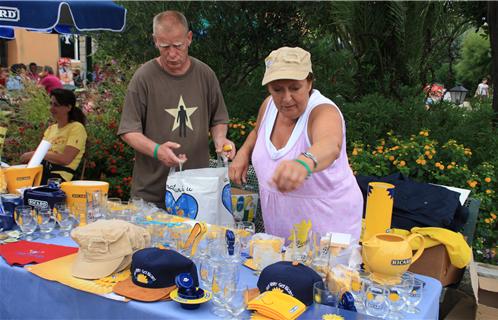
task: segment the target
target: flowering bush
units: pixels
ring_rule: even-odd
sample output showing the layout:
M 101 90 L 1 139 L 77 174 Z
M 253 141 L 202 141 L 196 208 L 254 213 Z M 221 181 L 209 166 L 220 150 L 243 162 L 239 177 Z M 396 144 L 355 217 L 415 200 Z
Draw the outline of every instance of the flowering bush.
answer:
M 471 196 L 480 200 L 481 202 L 473 246 L 476 251 L 477 259 L 496 263 L 496 242 L 498 235 L 496 228 L 497 198 L 495 191 L 498 185 L 495 176 L 495 168 L 492 164 L 485 162 L 470 170 L 468 164 L 473 152 L 453 139 L 440 146 L 437 141 L 429 137 L 429 130 L 421 130 L 418 135 L 412 135 L 408 138 L 400 138 L 391 132 L 387 133 L 387 138 L 379 140 L 376 145 L 364 145 L 359 142 L 353 143 L 353 148 L 350 153 L 351 166 L 355 174 L 382 176 L 398 171 L 419 181 L 440 184 L 462 188 L 471 189 Z

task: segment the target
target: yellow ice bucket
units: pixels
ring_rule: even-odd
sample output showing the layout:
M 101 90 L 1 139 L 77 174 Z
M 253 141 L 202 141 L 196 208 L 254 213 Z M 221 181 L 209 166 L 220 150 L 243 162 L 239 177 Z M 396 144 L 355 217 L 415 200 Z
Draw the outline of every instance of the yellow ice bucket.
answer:
M 22 188 L 35 186 L 39 186 L 42 178 L 43 166 L 39 165 L 31 168 L 27 168 L 27 165 L 16 165 L 8 167 L 4 170 L 5 178 L 6 179 L 8 192 L 14 194 L 18 192 L 17 189 Z
M 76 181 L 64 182 L 60 186 L 62 191 L 66 192 L 66 197 L 67 205 L 71 210 L 72 213 L 80 219 L 80 225 L 86 225 L 86 192 L 101 191 L 104 196 L 107 196 L 109 185 L 107 182 L 100 181 L 80 180 Z

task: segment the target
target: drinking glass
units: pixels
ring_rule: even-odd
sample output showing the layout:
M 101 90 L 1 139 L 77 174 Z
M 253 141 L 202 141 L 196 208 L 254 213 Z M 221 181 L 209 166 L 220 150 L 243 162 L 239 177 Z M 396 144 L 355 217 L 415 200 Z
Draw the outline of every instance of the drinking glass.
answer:
M 339 299 L 339 292 L 333 291 L 330 290 L 326 283 L 320 281 L 313 284 L 313 299 L 315 303 L 324 305 L 336 308 L 338 307 Z
M 53 234 L 52 236 L 51 233 L 54 229 L 56 224 L 56 221 L 54 217 L 50 208 L 45 208 L 43 209 L 38 209 L 37 211 L 38 221 L 41 235 L 42 234 L 42 239 L 48 239 L 53 238 Z
M 198 259 L 199 275 L 200 283 L 202 288 L 211 288 L 212 286 L 213 273 L 214 269 L 214 265 L 207 255 Z
M 24 239 L 30 241 L 34 239 L 32 236 L 38 226 L 36 217 L 33 216 L 32 211 L 32 207 L 30 206 L 17 206 L 16 209 L 19 219 L 21 231 L 23 232 Z M 24 207 L 24 208 L 20 208 L 20 207 Z
M 51 188 L 59 189 L 60 187 L 61 182 L 62 184 L 62 179 L 60 178 L 49 178 L 47 181 L 47 186 Z
M 234 291 L 237 286 L 238 280 L 238 264 L 224 263 L 216 263 L 213 269 L 212 285 L 213 301 L 213 305 L 212 312 L 219 317 L 225 317 L 229 314 L 227 307 L 228 302 Z
M 227 307 L 229 312 L 234 319 L 242 319 L 238 317 L 243 313 L 247 306 L 247 302 L 246 298 L 247 292 L 247 285 L 245 288 L 241 287 L 236 287 L 238 288 L 233 289 L 231 296 L 228 301 Z
M 414 278 L 412 290 L 410 292 L 406 297 L 406 303 L 407 307 L 405 310 L 406 313 L 415 314 L 415 313 L 419 313 L 420 311 L 417 307 L 417 305 L 421 302 L 423 294 L 424 282 L 421 280 Z
M 58 225 L 59 223 L 60 232 L 61 230 L 60 235 L 65 237 L 69 236 L 69 233 L 73 227 L 74 227 L 78 224 L 78 220 L 71 212 L 65 203 L 55 203 L 54 208 L 56 212 L 56 217 Z
M 255 273 L 258 274 L 266 267 L 274 263 L 282 260 L 282 256 L 281 252 L 277 252 L 271 242 L 256 242 L 253 246 L 253 262 L 257 269 Z
M 90 192 L 86 192 L 86 222 L 89 223 L 105 218 L 105 214 L 107 201 L 106 196 L 99 190 Z
M 84 225 L 87 223 L 86 218 L 86 202 L 77 202 L 70 204 L 66 204 L 66 207 L 69 211 L 71 215 L 74 219 L 76 219 L 77 223 L 76 225 L 81 224 L 79 225 Z M 66 203 L 61 203 L 61 204 L 65 204 Z
M 241 251 L 244 255 L 248 255 L 248 244 L 255 232 L 255 224 L 252 222 L 244 221 L 240 221 L 242 222 L 237 222 L 236 225 L 237 233 L 239 237 L 241 245 Z
M 405 307 L 406 303 L 406 299 L 408 295 L 413 288 L 414 274 L 410 272 L 405 272 L 400 278 L 399 283 L 392 285 L 388 287 L 389 293 L 390 312 L 388 316 L 391 319 L 396 320 L 402 318 L 401 310 Z
M 122 203 L 120 198 L 112 197 L 107 199 L 107 212 L 108 218 L 112 219 L 117 211 L 121 210 L 122 206 Z
M 354 298 L 355 302 L 355 306 L 358 312 L 364 312 L 364 306 L 365 292 L 368 286 L 372 282 L 369 278 L 370 273 L 363 270 L 354 270 L 351 276 L 351 283 L 350 285 L 351 289 L 350 291 Z
M 312 243 L 313 232 L 311 230 L 305 235 L 300 234 L 299 230 L 295 227 L 292 231 L 293 236 L 293 240 L 291 244 L 292 248 L 291 257 L 292 261 L 296 261 L 306 265 L 310 265 L 309 253 L 311 249 L 311 252 L 314 248 L 314 245 Z
M 389 291 L 383 286 L 375 283 L 371 283 L 366 290 L 365 295 L 365 309 L 368 315 L 374 316 L 376 317 L 385 318 L 389 312 L 389 304 L 388 297 Z
M 16 223 L 16 224 L 20 226 L 22 221 L 21 215 L 24 213 L 31 213 L 29 214 L 33 215 L 33 207 L 29 205 L 19 205 L 21 206 L 16 206 L 14 210 L 14 219 Z

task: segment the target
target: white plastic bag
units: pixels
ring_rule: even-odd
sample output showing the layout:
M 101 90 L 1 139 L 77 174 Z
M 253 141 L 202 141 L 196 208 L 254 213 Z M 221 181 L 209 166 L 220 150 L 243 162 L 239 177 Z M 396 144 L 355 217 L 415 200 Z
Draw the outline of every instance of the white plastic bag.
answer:
M 165 199 L 166 209 L 168 213 L 214 224 L 220 225 L 233 224 L 234 220 L 232 213 L 231 194 L 230 184 L 226 167 L 220 167 L 218 168 L 207 168 L 176 171 L 172 168 L 166 182 L 166 194 Z

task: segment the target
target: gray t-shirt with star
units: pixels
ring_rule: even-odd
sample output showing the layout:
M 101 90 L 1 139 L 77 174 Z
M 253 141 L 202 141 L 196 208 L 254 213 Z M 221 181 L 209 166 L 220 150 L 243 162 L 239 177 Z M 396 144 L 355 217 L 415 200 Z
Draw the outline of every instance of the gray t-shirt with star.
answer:
M 185 153 L 188 159 L 183 168 L 187 169 L 207 167 L 209 158 L 208 132 L 210 128 L 218 124 L 228 123 L 228 114 L 217 78 L 213 70 L 200 60 L 190 57 L 192 63 L 189 69 L 184 75 L 175 76 L 164 71 L 155 59 L 149 61 L 140 67 L 135 73 L 129 84 L 118 131 L 118 136 L 130 132 L 140 132 L 153 141 L 160 144 L 169 141 L 180 143 L 181 147 L 175 150 L 176 154 Z M 169 168 L 156 159 L 136 151 L 131 192 L 133 196 L 140 197 L 147 201 L 157 203 L 164 207 L 165 186 Z

